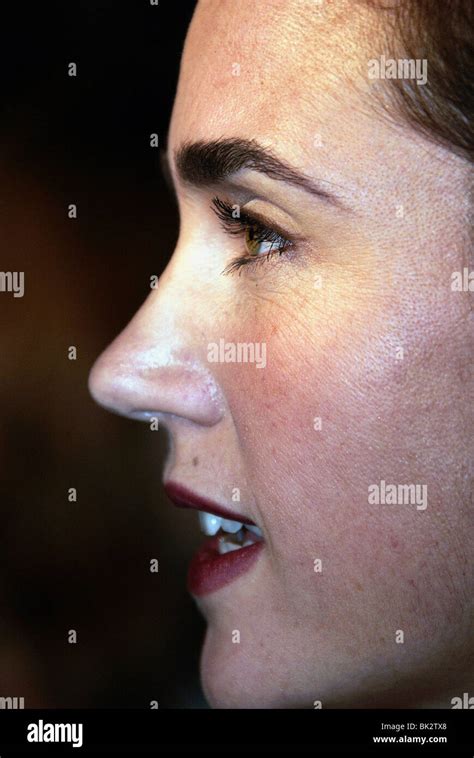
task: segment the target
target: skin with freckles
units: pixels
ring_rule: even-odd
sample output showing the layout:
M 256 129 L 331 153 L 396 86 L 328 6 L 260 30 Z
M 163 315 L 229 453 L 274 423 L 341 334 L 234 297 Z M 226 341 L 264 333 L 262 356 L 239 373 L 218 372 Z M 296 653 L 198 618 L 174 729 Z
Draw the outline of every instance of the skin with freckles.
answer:
M 98 403 L 135 419 L 158 415 L 173 442 L 163 476 L 253 520 L 262 530 L 266 545 L 252 569 L 220 589 L 196 600 L 208 623 L 201 659 L 202 682 L 208 702 L 216 708 L 312 708 L 315 700 L 325 707 L 451 707 L 451 699 L 474 688 L 472 459 L 473 455 L 471 293 L 451 290 L 451 275 L 468 264 L 468 163 L 422 136 L 396 115 L 384 117 L 376 106 L 387 84 L 368 80 L 367 61 L 384 53 L 378 16 L 362 2 L 200 1 L 187 37 L 169 135 L 168 156 L 179 202 L 181 225 L 178 244 L 158 285 L 125 329 L 95 363 L 89 385 Z M 175 156 L 183 144 L 230 138 L 254 140 L 338 197 L 335 203 L 248 167 L 211 186 L 196 186 L 179 178 Z M 245 238 L 226 233 L 211 206 L 215 197 L 256 215 L 297 241 L 289 250 L 225 275 L 222 270 L 245 251 Z M 266 364 L 209 362 L 208 344 L 220 341 L 266 344 Z M 369 503 L 369 487 L 381 483 L 426 485 L 427 505 Z M 232 502 L 233 488 L 240 488 L 240 503 Z M 240 630 L 240 643 L 232 643 L 233 630 Z

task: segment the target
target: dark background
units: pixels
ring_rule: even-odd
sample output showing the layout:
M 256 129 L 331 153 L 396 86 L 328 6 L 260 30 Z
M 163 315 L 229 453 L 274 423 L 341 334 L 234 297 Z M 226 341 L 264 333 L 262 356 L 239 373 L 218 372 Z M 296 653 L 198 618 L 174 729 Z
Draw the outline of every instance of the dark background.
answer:
M 61 2 L 11 3 L 0 19 L 0 270 L 25 272 L 25 297 L 0 292 L 0 451 L 2 472 L 0 538 L 0 697 L 25 697 L 25 707 L 146 707 L 155 699 L 161 707 L 206 708 L 198 683 L 198 659 L 205 625 L 185 587 L 187 564 L 201 538 L 194 513 L 176 508 L 167 501 L 160 485 L 165 437 L 147 426 L 109 414 L 95 405 L 87 392 L 87 377 L 94 359 L 124 326 L 148 294 L 150 275 L 159 275 L 172 252 L 178 231 L 177 212 L 159 170 L 159 150 L 150 147 L 149 134 L 156 132 L 164 148 L 185 33 L 195 5 L 187 0 L 160 0 L 157 8 L 145 0 L 65 0 Z M 68 204 L 77 203 L 78 219 L 68 219 Z M 77 487 L 78 502 L 68 502 L 68 488 Z M 150 558 L 159 559 L 159 573 L 149 573 Z M 77 63 L 77 78 L 67 76 L 68 63 Z M 70 345 L 77 346 L 77 361 L 67 360 Z M 77 644 L 67 642 L 70 629 L 77 631 Z

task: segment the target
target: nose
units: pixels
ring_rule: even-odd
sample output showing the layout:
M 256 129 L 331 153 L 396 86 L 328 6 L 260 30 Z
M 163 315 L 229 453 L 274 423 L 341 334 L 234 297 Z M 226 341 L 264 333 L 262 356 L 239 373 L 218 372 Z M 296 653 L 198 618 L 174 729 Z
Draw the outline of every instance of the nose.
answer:
M 153 291 L 127 326 L 98 358 L 89 375 L 89 389 L 96 402 L 114 412 L 135 419 L 147 421 L 153 416 L 166 422 L 166 415 L 181 417 L 200 425 L 211 426 L 217 423 L 223 415 L 224 406 L 221 392 L 206 360 L 207 349 L 203 333 L 196 325 L 196 314 L 187 313 L 184 308 L 177 309 L 176 303 L 184 303 L 190 300 L 175 290 L 171 284 L 162 284 L 164 273 L 157 289 Z

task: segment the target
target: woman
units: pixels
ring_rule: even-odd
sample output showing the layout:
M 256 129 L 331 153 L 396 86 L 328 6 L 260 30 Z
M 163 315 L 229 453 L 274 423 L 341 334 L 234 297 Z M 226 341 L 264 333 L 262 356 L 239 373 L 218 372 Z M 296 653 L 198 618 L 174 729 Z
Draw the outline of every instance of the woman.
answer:
M 472 454 L 473 450 L 471 268 L 470 222 L 472 134 L 467 126 L 469 72 L 463 68 L 469 49 L 469 3 L 401 2 L 391 9 L 370 2 L 261 0 L 199 2 L 186 42 L 168 140 L 167 156 L 180 210 L 181 226 L 178 244 L 162 277 L 132 321 L 100 357 L 91 372 L 90 389 L 97 402 L 131 418 L 165 425 L 172 444 L 164 472 L 164 484 L 175 503 L 200 509 L 202 528 L 210 537 L 190 567 L 188 586 L 208 623 L 200 664 L 204 691 L 211 706 L 221 708 L 452 707 L 455 698 L 474 691 Z

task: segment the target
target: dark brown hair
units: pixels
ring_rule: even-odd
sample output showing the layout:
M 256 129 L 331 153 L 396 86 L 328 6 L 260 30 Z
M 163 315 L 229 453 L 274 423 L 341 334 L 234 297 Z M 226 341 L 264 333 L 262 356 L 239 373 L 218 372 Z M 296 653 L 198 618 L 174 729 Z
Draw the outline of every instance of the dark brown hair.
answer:
M 415 79 L 393 79 L 388 82 L 390 98 L 394 101 L 397 108 L 413 126 L 424 133 L 427 137 L 445 145 L 453 151 L 472 161 L 474 157 L 474 134 L 473 127 L 474 105 L 474 0 L 400 0 L 388 3 L 377 0 L 365 0 L 379 13 L 385 33 L 388 51 L 395 57 L 427 60 L 428 79 L 425 85 L 419 85 Z

